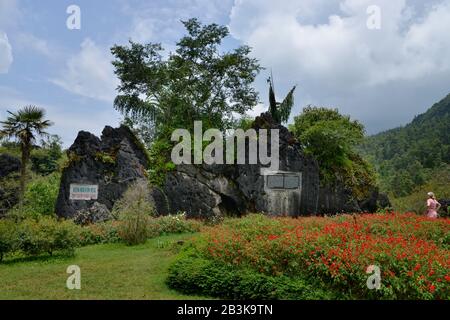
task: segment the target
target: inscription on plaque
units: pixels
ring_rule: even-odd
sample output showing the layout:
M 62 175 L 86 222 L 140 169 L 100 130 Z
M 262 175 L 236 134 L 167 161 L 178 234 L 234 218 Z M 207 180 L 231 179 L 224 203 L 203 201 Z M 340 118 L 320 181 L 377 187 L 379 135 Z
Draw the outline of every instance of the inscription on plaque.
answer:
M 98 185 L 89 185 L 75 184 L 71 184 L 70 187 L 70 200 L 97 200 L 98 198 Z

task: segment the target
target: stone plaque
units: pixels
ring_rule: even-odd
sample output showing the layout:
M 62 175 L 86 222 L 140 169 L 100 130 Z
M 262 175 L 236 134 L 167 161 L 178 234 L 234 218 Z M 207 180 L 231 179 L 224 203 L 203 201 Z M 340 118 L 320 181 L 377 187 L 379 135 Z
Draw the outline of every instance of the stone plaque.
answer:
M 97 200 L 98 198 L 98 185 L 73 184 L 70 184 L 70 200 Z
M 285 175 L 284 178 L 284 188 L 287 189 L 296 189 L 300 187 L 301 186 L 300 181 L 300 177 L 298 176 Z

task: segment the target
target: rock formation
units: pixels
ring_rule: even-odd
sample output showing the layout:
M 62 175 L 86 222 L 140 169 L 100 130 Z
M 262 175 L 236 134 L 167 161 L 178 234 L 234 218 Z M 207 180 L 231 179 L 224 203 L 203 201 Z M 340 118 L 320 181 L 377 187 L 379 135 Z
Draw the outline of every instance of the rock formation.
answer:
M 277 207 L 285 209 L 279 214 L 302 215 L 313 214 L 317 212 L 319 187 L 319 169 L 315 159 L 303 153 L 298 142 L 286 128 L 274 122 L 269 113 L 265 113 L 255 119 L 253 127 L 257 133 L 261 129 L 279 129 L 280 144 L 279 149 L 280 161 L 279 170 L 285 172 L 302 172 L 301 194 L 298 198 L 281 190 L 277 192 L 272 201 L 264 186 L 265 181 L 261 171 L 264 166 L 257 164 L 233 165 L 180 165 L 175 171 L 168 174 L 163 190 L 168 196 L 169 212 L 184 211 L 191 217 L 207 217 L 227 214 L 240 215 L 249 212 L 265 212 L 269 214 L 275 214 Z
M 231 165 L 178 165 L 175 170 L 168 173 L 162 186 L 149 191 L 158 213 L 163 215 L 185 211 L 188 217 L 212 218 L 227 215 L 239 216 L 249 212 L 263 212 L 267 214 L 296 216 L 326 213 L 376 211 L 378 207 L 389 205 L 388 199 L 376 190 L 372 190 L 369 197 L 361 201 L 354 200 L 351 192 L 342 185 L 330 186 L 321 186 L 317 161 L 311 156 L 304 154 L 300 144 L 286 128 L 274 122 L 269 113 L 265 113 L 255 119 L 253 127 L 257 133 L 262 129 L 278 129 L 280 141 L 279 148 L 279 172 L 267 174 L 263 172 L 266 167 L 259 164 Z M 110 218 L 109 212 L 131 183 L 138 179 L 145 179 L 148 162 L 145 151 L 130 130 L 124 126 L 117 129 L 106 127 L 100 139 L 87 132 L 80 132 L 74 143 L 68 151 L 69 165 L 64 169 L 56 209 L 59 216 L 74 218 L 79 224 L 106 220 Z M 74 200 L 69 198 L 71 184 L 98 186 L 98 198 L 89 200 Z M 269 177 L 275 181 L 284 181 L 282 187 L 269 187 Z M 288 180 L 291 185 L 286 186 Z
M 369 192 L 370 197 L 361 201 L 357 201 L 349 190 L 342 184 L 337 183 L 335 186 L 321 185 L 319 177 L 319 168 L 316 160 L 303 152 L 299 143 L 287 129 L 273 120 L 269 113 L 265 113 L 255 119 L 253 127 L 257 132 L 261 129 L 278 129 L 280 140 L 280 158 L 279 171 L 286 173 L 301 173 L 301 183 L 300 192 L 296 193 L 289 190 L 266 190 L 264 177 L 261 173 L 262 165 L 204 165 L 200 166 L 188 165 L 178 166 L 176 170 L 168 174 L 163 190 L 168 196 L 168 205 L 165 210 L 170 212 L 183 211 L 192 217 L 207 217 L 228 214 L 239 215 L 249 212 L 264 212 L 268 214 L 299 216 L 317 214 L 331 214 L 345 212 L 374 212 L 380 208 L 390 206 L 389 199 L 384 194 L 380 194 L 376 188 Z
M 73 218 L 81 222 L 95 222 L 109 219 L 111 210 L 116 200 L 120 199 L 130 184 L 138 179 L 145 179 L 148 162 L 145 151 L 131 131 L 125 126 L 116 129 L 106 126 L 102 133 L 101 139 L 87 132 L 81 131 L 68 151 L 69 161 L 67 167 L 63 170 L 58 198 L 56 206 L 56 212 L 60 217 Z M 70 184 L 97 186 L 98 194 L 97 199 L 85 200 L 78 200 L 70 199 Z
M 0 178 L 3 178 L 7 176 L 12 173 L 17 172 L 20 170 L 21 163 L 20 159 L 17 158 L 8 154 L 0 154 Z

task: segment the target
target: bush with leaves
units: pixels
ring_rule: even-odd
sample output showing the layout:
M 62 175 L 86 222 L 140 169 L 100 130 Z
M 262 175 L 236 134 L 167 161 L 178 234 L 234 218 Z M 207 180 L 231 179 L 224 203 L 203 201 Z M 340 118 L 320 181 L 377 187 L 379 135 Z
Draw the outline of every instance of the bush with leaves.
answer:
M 86 226 L 80 227 L 79 238 L 79 242 L 80 246 L 84 246 L 89 245 L 111 243 L 116 243 L 121 241 L 118 231 L 120 223 L 119 221 L 107 221 L 99 223 L 91 224 Z
M 59 159 L 63 156 L 62 147 L 62 142 L 60 137 L 56 135 L 49 135 L 42 139 L 41 140 L 41 146 L 32 150 L 30 157 L 31 163 L 31 167 L 32 171 L 41 175 L 47 175 L 53 173 L 59 169 Z
M 369 163 L 360 157 L 356 150 L 356 146 L 362 141 L 365 131 L 364 126 L 359 122 L 355 120 L 351 120 L 350 116 L 341 115 L 337 109 L 333 109 L 309 106 L 304 109 L 302 114 L 294 118 L 294 124 L 290 125 L 290 129 L 302 145 L 306 153 L 313 155 L 319 161 L 320 173 L 322 182 L 329 184 L 333 184 L 339 182 L 343 182 L 346 187 L 350 188 L 355 196 L 360 200 L 367 196 L 366 192 L 376 185 L 375 174 Z
M 200 221 L 191 219 L 187 219 L 185 213 L 177 213 L 179 214 L 164 216 L 160 217 L 149 220 L 147 231 L 147 234 L 149 238 L 170 234 L 191 233 L 199 232 L 204 224 Z
M 42 217 L 38 219 L 29 218 L 22 220 L 6 219 L 0 220 L 0 261 L 8 254 L 14 254 L 21 253 L 27 256 L 35 256 L 43 254 L 48 254 L 52 255 L 56 252 L 66 255 L 73 255 L 75 249 L 79 243 L 80 227 L 76 225 L 71 221 L 59 221 L 51 217 Z
M 8 219 L 0 220 L 0 261 L 3 261 L 4 256 L 17 250 L 19 246 L 18 235 L 18 231 L 17 224 L 13 221 Z
M 285 218 L 271 218 L 261 215 L 250 215 L 244 218 L 226 219 L 222 225 L 208 228 L 192 241 L 170 269 L 169 282 L 171 288 L 224 298 L 236 297 L 261 299 L 274 298 L 288 299 L 292 297 L 300 299 L 308 298 L 363 299 L 450 299 L 450 277 L 448 273 L 450 226 L 448 219 L 431 219 L 413 214 L 367 214 L 358 216 L 344 215 L 328 218 L 321 217 Z M 367 286 L 367 267 L 375 264 L 382 269 L 382 282 L 380 290 L 370 290 Z M 253 291 L 245 285 L 250 278 L 256 286 Z M 285 278 L 288 282 L 297 284 L 287 288 Z M 327 291 L 328 297 L 321 294 Z M 280 290 L 283 294 L 275 294 Z
M 79 230 L 75 224 L 71 221 L 57 221 L 56 219 L 49 217 L 43 217 L 37 220 L 33 219 L 26 219 L 20 223 L 19 228 L 20 250 L 27 255 L 38 255 L 46 253 L 52 255 L 56 250 L 68 255 L 73 255 L 75 248 L 78 244 L 78 240 Z
M 42 215 L 54 215 L 55 209 L 55 205 L 59 191 L 60 173 L 54 173 L 44 177 L 38 177 L 34 179 L 27 185 L 24 197 L 23 207 L 19 209 L 28 217 L 36 217 Z
M 129 245 L 135 245 L 144 243 L 147 239 L 147 227 L 150 219 L 155 212 L 153 200 L 151 199 L 148 182 L 144 180 L 139 180 L 131 185 L 120 200 L 115 203 L 113 210 L 113 214 L 120 222 L 118 232 L 121 239 Z

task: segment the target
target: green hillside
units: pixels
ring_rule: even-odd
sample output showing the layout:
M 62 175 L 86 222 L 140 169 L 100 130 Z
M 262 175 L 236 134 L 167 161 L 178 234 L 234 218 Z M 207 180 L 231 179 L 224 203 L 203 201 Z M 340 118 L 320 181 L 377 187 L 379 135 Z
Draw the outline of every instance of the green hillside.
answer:
M 366 138 L 360 149 L 365 158 L 373 164 L 378 174 L 381 188 L 395 197 L 404 197 L 410 195 L 426 184 L 431 187 L 434 180 L 443 172 L 447 172 L 450 164 L 450 94 L 445 98 L 437 103 L 424 113 L 415 117 L 410 124 L 371 136 Z

